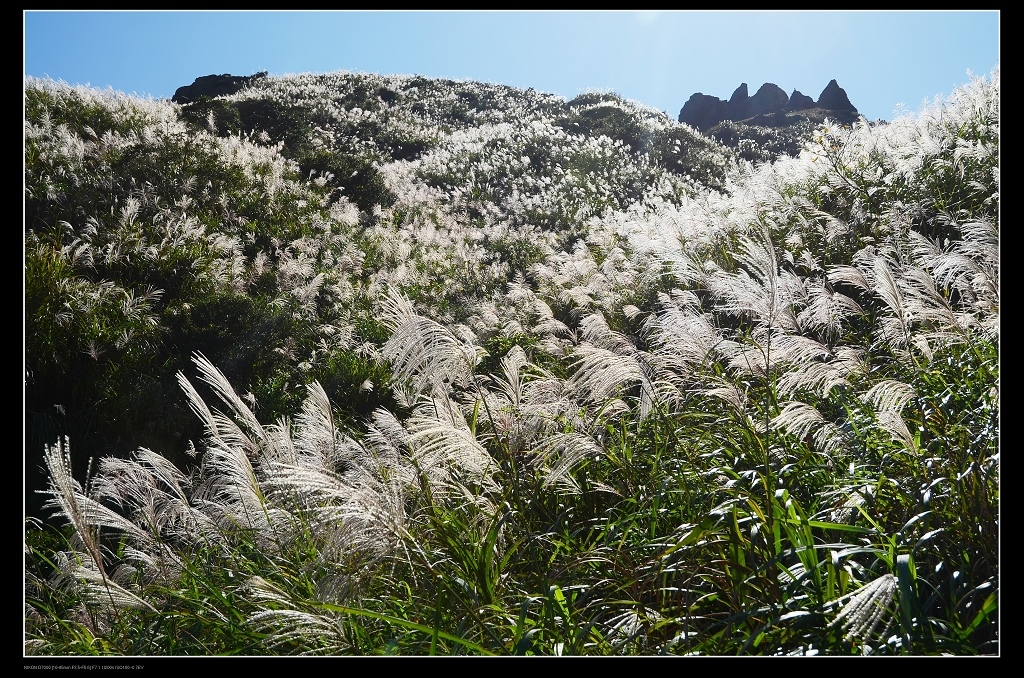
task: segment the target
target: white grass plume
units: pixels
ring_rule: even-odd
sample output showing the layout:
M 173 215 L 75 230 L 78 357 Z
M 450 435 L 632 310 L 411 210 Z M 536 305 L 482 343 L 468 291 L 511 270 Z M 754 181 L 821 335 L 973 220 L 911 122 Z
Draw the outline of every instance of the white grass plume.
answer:
M 603 456 L 604 450 L 598 442 L 588 435 L 579 433 L 553 433 L 540 440 L 535 450 L 537 457 L 536 463 L 544 469 L 543 486 L 575 494 L 580 493 L 580 488 L 570 474 L 577 464 L 587 458 L 593 459 Z
M 430 479 L 433 488 L 448 494 L 461 483 L 477 484 L 485 491 L 496 491 L 498 487 L 493 477 L 498 466 L 470 429 L 458 404 L 446 398 L 435 396 L 422 399 L 407 422 L 408 438 L 413 460 L 425 476 Z
M 54 445 L 47 445 L 44 451 L 44 459 L 49 475 L 49 490 L 45 492 L 52 497 L 43 506 L 49 508 L 57 509 L 59 515 L 64 517 L 74 529 L 74 537 L 84 548 L 98 571 L 104 572 L 104 561 L 99 538 L 99 529 L 89 521 L 88 514 L 82 505 L 86 499 L 80 485 L 72 476 L 69 444 L 66 439 Z
M 719 377 L 711 377 L 699 391 L 703 395 L 719 399 L 727 403 L 739 416 L 745 416 L 748 402 L 748 397 L 744 390 L 731 380 L 726 379 Z
M 849 596 L 833 623 L 844 630 L 848 638 L 861 638 L 867 643 L 871 642 L 875 630 L 883 620 L 887 620 L 880 637 L 884 637 L 889 625 L 893 623 L 894 613 L 891 606 L 897 591 L 897 582 L 894 575 L 886 573 L 858 589 Z
M 807 281 L 808 302 L 805 308 L 798 313 L 798 320 L 801 326 L 808 330 L 819 333 L 831 342 L 837 340 L 841 334 L 843 322 L 849 318 L 861 315 L 864 311 L 860 304 L 847 295 L 834 291 L 831 285 L 822 280 L 812 279 Z
M 271 539 L 274 519 L 286 519 L 268 506 L 257 476 L 257 468 L 268 459 L 263 459 L 265 451 L 278 449 L 274 444 L 266 445 L 268 434 L 232 387 L 226 377 L 203 356 L 197 354 L 193 359 L 200 371 L 200 376 L 229 408 L 234 417 L 210 409 L 184 375 L 179 372 L 178 380 L 186 394 L 191 408 L 204 422 L 207 432 L 207 446 L 202 459 L 202 482 L 197 486 L 193 497 L 222 529 L 242 528 L 255 530 L 257 534 Z M 242 425 L 235 421 L 241 419 Z
M 792 401 L 785 404 L 780 412 L 771 422 L 771 426 L 781 428 L 799 439 L 813 442 L 813 447 L 818 451 L 827 455 L 833 455 L 845 448 L 848 443 L 839 427 L 825 419 L 817 409 L 807 403 Z
M 447 389 L 449 384 L 464 386 L 470 382 L 474 369 L 483 350 L 460 341 L 448 328 L 417 313 L 409 300 L 396 292 L 391 291 L 383 301 L 384 323 L 392 333 L 382 349 L 382 355 L 391 362 L 396 380 L 401 381 L 410 380 L 415 393 L 424 393 L 434 389 Z
M 158 611 L 148 602 L 136 594 L 120 585 L 105 575 L 89 561 L 84 561 L 64 572 L 66 576 L 81 583 L 79 590 L 86 604 L 102 608 L 117 608 L 144 609 L 154 613 Z
M 798 277 L 786 271 L 780 271 L 778 254 L 767 226 L 758 226 L 739 238 L 736 257 L 740 270 L 734 274 L 719 270 L 708 279 L 710 289 L 719 300 L 719 306 L 722 310 L 735 315 L 748 315 L 762 327 L 782 329 L 791 332 L 798 332 L 800 328 L 795 306 L 796 299 L 805 295 Z
M 881 428 L 887 432 L 893 439 L 901 444 L 910 453 L 914 455 L 919 454 L 919 449 L 915 437 L 911 434 L 906 422 L 899 413 L 891 410 L 883 410 L 877 413 L 877 421 Z
M 665 390 L 671 390 L 670 382 L 657 380 L 655 355 L 638 349 L 625 335 L 611 330 L 602 314 L 592 314 L 583 319 L 581 325 L 585 341 L 577 346 L 574 352 L 574 371 L 570 382 L 576 394 L 586 402 L 599 403 L 614 397 L 621 397 L 625 390 L 635 386 L 639 387 L 639 413 L 641 418 L 648 416 L 654 404 L 660 401 Z
M 912 386 L 903 382 L 895 380 L 883 380 L 871 387 L 862 397 L 865 402 L 869 403 L 877 410 L 885 410 L 900 413 L 908 403 L 916 397 L 916 393 Z
M 246 581 L 245 590 L 258 605 L 260 609 L 248 617 L 248 622 L 258 630 L 268 634 L 268 646 L 273 647 L 294 643 L 312 648 L 301 654 L 343 654 L 350 648 L 339 617 L 335 615 L 311 612 L 299 609 L 300 605 L 285 592 L 259 576 L 255 576 Z

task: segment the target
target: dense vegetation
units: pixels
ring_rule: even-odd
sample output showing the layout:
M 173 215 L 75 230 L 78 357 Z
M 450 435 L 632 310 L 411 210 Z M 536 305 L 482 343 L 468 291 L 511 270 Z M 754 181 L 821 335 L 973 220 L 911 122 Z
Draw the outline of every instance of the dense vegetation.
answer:
M 264 78 L 237 94 L 180 105 L 30 78 L 25 80 L 25 653 L 38 655 L 539 654 L 995 654 L 999 648 L 999 68 L 932 105 L 889 122 L 812 128 L 794 157 L 789 139 L 751 136 L 725 146 L 638 103 L 598 91 L 571 99 L 483 83 L 345 73 Z

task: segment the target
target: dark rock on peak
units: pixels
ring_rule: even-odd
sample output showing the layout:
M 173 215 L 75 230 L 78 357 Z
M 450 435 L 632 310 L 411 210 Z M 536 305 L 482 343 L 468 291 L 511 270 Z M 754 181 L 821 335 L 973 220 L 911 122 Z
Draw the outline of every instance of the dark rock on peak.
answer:
M 700 130 L 706 129 L 726 119 L 727 104 L 719 98 L 699 93 L 692 94 L 684 105 L 680 113 L 679 120 Z
M 817 107 L 829 110 L 856 113 L 857 110 L 850 101 L 844 89 L 840 87 L 835 79 L 832 79 L 820 95 L 817 103 Z
M 250 76 L 233 76 L 229 74 L 201 76 L 195 79 L 192 85 L 179 87 L 172 98 L 172 102 L 183 104 L 191 103 L 203 96 L 213 97 L 232 94 L 244 88 L 256 80 L 266 77 L 268 73 L 264 71 Z
M 742 83 L 727 101 L 701 93 L 693 94 L 680 111 L 678 120 L 695 128 L 702 133 L 737 151 L 740 157 L 751 162 L 766 162 L 783 155 L 797 156 L 811 132 L 826 120 L 845 125 L 856 123 L 861 117 L 841 87 L 832 79 L 817 101 L 795 89 L 789 96 L 774 83 L 764 83 L 753 96 L 749 96 L 747 83 Z
M 747 83 L 742 83 L 733 93 L 728 102 L 730 106 L 742 105 L 748 98 L 748 87 Z
M 815 107 L 815 101 L 810 97 L 801 93 L 799 90 L 794 89 L 789 98 L 789 110 L 792 111 L 806 110 Z
M 772 83 L 765 83 L 758 90 L 748 101 L 748 109 L 745 117 L 749 117 L 786 111 L 789 103 L 789 98 L 785 92 L 779 87 Z
M 748 110 L 749 97 L 747 83 L 743 83 L 734 91 L 727 104 L 727 119 L 740 119 L 749 117 Z
M 820 121 L 827 117 L 846 123 L 855 121 L 858 116 L 857 110 L 849 100 L 845 92 L 833 78 L 817 102 L 796 90 L 789 96 L 779 87 L 772 83 L 764 83 L 753 97 L 748 96 L 748 85 L 744 82 L 735 90 L 727 102 L 712 96 L 699 93 L 692 95 L 681 110 L 678 119 L 704 132 L 724 121 L 745 122 L 749 124 L 776 127 L 791 126 L 806 120 Z

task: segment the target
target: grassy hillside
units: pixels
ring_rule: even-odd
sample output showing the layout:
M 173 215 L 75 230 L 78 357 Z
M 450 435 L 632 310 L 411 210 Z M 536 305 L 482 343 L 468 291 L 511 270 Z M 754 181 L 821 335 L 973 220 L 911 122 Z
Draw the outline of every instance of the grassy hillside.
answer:
M 739 153 L 636 102 L 598 91 L 572 100 L 485 83 L 345 73 L 264 78 L 237 94 L 180 105 L 33 79 L 25 81 L 26 652 L 42 654 L 990 654 L 998 651 L 999 373 L 999 69 L 925 110 L 884 123 L 811 128 L 797 156 L 777 155 L 775 139 L 750 139 Z

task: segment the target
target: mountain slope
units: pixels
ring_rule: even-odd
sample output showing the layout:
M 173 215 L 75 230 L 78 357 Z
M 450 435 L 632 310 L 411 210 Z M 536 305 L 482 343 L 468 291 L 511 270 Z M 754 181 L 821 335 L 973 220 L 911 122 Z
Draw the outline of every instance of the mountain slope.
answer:
M 339 73 L 257 78 L 233 94 L 178 105 L 28 78 L 25 85 L 26 490 L 45 489 L 68 540 L 48 550 L 36 532 L 26 533 L 26 651 L 75 655 L 101 647 L 113 654 L 303 653 L 768 654 L 985 654 L 998 649 L 999 385 L 999 69 L 934 106 L 891 122 L 815 127 L 797 154 L 754 165 L 665 115 L 606 92 L 563 98 L 496 85 L 402 76 Z

